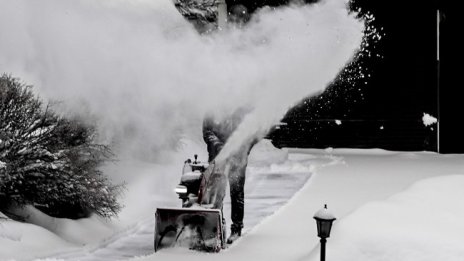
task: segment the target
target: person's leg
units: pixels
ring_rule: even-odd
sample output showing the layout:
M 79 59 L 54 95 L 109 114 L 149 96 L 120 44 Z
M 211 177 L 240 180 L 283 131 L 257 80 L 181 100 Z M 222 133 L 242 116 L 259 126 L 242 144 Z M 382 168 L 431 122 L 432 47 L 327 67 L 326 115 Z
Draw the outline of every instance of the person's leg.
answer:
M 233 167 L 235 168 L 231 170 L 229 177 L 230 190 L 231 204 L 231 212 L 232 228 L 236 230 L 240 230 L 243 226 L 244 208 L 244 195 L 245 173 L 246 165 L 242 165 Z
M 244 211 L 244 190 L 246 171 L 247 166 L 248 162 L 248 156 L 252 148 L 257 142 L 258 139 L 252 139 L 249 143 L 241 147 L 241 149 L 233 155 L 229 157 L 226 168 L 225 172 L 228 177 L 229 181 L 230 188 L 231 206 L 231 218 L 232 222 L 231 227 L 231 235 L 227 241 L 227 243 L 231 243 L 237 238 L 241 235 L 241 231 L 243 227 Z
M 228 240 L 229 245 L 232 242 L 241 235 L 241 231 L 243 227 L 244 209 L 244 195 L 245 175 L 247 163 L 247 153 L 238 153 L 232 157 L 229 161 L 229 165 L 228 174 L 230 189 L 231 205 L 231 218 L 232 222 L 231 227 L 231 234 Z

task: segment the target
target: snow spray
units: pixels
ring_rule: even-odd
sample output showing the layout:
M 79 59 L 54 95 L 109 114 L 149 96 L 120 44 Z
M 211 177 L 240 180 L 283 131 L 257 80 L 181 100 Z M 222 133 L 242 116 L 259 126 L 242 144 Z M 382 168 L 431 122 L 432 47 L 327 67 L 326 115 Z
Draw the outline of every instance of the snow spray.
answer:
M 283 117 L 287 110 L 309 95 L 321 92 L 350 60 L 359 48 L 363 35 L 364 23 L 347 10 L 347 0 L 326 0 L 312 5 L 293 5 L 276 8 L 261 8 L 244 28 L 231 27 L 208 35 L 199 35 L 190 23 L 179 14 L 170 0 L 41 0 L 0 0 L 0 72 L 10 74 L 35 87 L 38 94 L 46 99 L 62 101 L 63 111 L 79 114 L 97 122 L 101 139 L 118 143 L 119 154 L 155 159 L 176 147 L 182 136 L 201 140 L 201 122 L 205 113 L 212 112 L 220 114 L 244 106 L 252 106 L 253 110 L 244 120 L 225 147 L 222 156 L 226 156 L 251 135 L 263 134 Z

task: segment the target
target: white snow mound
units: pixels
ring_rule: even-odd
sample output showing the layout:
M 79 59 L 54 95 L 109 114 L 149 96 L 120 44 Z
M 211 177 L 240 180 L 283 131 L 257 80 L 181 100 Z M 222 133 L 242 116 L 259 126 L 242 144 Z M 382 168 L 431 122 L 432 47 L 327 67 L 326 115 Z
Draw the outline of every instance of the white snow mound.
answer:
M 427 261 L 442 260 L 461 260 L 464 255 L 464 235 L 461 231 L 464 231 L 464 208 L 458 199 L 464 198 L 464 175 L 454 175 L 448 176 L 431 178 L 417 182 L 407 190 L 384 201 L 366 204 L 341 221 L 333 228 L 328 255 L 329 260 L 349 261 L 353 260 L 362 261 L 374 261 L 415 260 Z M 318 260 L 314 252 L 313 260 Z

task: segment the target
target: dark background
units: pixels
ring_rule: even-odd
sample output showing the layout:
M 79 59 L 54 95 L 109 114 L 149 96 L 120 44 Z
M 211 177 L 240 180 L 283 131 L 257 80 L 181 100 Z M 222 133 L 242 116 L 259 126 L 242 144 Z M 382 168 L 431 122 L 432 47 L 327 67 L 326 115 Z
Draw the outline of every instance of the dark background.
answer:
M 463 31 L 457 27 L 458 22 L 457 7 L 450 1 L 425 1 L 413 0 L 400 2 L 380 0 L 356 0 L 351 4 L 354 9 L 361 7 L 361 14 L 371 13 L 376 19 L 370 23 L 383 37 L 380 41 L 369 40 L 368 52 L 363 55 L 343 73 L 320 95 L 304 99 L 301 104 L 291 110 L 282 121 L 285 125 L 279 126 L 268 135 L 277 147 L 297 147 L 316 148 L 337 147 L 360 148 L 381 148 L 390 150 L 413 151 L 439 151 L 443 153 L 464 153 L 464 147 L 464 128 L 460 122 L 464 111 L 461 106 L 460 89 L 462 85 L 458 78 L 458 51 L 457 46 L 462 43 L 454 38 Z M 439 119 L 439 146 L 438 146 L 438 125 L 425 126 L 422 121 L 422 117 L 425 112 Z M 437 8 L 441 10 L 440 37 L 440 62 L 437 61 Z M 279 1 L 246 1 L 251 7 L 266 3 L 276 5 Z M 366 77 L 360 78 L 359 65 Z M 342 121 L 340 125 L 336 124 L 335 119 Z

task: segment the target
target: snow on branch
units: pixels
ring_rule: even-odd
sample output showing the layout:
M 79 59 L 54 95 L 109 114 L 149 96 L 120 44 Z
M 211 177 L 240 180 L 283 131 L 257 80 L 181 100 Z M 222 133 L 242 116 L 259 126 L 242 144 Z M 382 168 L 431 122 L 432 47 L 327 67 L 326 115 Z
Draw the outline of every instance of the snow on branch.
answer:
M 61 117 L 52 110 L 49 105 L 44 106 L 40 100 L 33 94 L 30 87 L 7 75 L 1 75 L 0 80 L 0 210 L 8 208 L 11 204 L 22 206 L 30 204 L 36 206 L 47 214 L 58 217 L 79 218 L 95 213 L 105 217 L 114 216 L 121 208 L 116 198 L 122 187 L 111 185 L 99 169 L 100 165 L 113 157 L 109 146 L 94 143 L 95 127 L 86 124 L 78 118 L 69 118 Z

